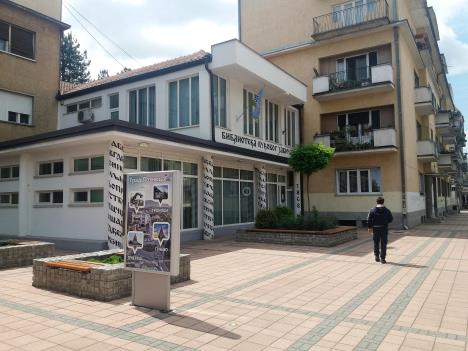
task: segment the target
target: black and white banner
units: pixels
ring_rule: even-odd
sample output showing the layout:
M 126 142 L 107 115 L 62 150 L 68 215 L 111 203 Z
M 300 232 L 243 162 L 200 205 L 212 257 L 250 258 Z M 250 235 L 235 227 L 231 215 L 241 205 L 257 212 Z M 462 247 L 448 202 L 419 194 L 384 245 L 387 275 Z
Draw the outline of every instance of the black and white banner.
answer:
M 109 147 L 108 164 L 108 173 L 107 212 L 107 225 L 108 243 L 109 249 L 123 249 L 124 235 L 124 210 L 123 197 L 124 193 L 123 184 L 123 162 L 124 156 L 123 145 L 117 141 L 112 141 Z

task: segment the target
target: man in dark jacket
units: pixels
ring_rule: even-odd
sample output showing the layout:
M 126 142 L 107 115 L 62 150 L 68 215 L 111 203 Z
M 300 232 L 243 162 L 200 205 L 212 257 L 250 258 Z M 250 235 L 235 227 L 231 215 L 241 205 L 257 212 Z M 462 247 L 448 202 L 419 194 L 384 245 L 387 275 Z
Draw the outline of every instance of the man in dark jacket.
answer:
M 388 238 L 388 224 L 393 221 L 393 217 L 391 211 L 384 206 L 384 198 L 380 197 L 377 200 L 377 206 L 371 209 L 368 215 L 368 229 L 369 233 L 373 230 L 374 250 L 375 258 L 376 262 L 386 263 L 386 254 Z

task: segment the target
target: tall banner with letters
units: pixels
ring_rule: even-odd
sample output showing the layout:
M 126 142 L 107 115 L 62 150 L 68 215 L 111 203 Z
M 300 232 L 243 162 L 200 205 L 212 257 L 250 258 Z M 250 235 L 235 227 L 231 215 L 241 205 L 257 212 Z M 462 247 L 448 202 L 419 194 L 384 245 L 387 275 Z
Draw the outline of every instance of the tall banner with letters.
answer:
M 125 267 L 134 270 L 156 273 L 175 275 L 179 274 L 180 232 L 182 197 L 181 191 L 182 183 L 182 176 L 180 171 L 170 171 L 166 172 L 138 173 L 127 175 L 126 204 L 126 218 Z
M 108 243 L 109 249 L 124 249 L 124 200 L 123 198 L 124 194 L 123 165 L 124 153 L 123 146 L 120 142 L 113 140 L 109 147 L 108 164 L 107 171 L 108 169 L 107 212 L 107 219 Z

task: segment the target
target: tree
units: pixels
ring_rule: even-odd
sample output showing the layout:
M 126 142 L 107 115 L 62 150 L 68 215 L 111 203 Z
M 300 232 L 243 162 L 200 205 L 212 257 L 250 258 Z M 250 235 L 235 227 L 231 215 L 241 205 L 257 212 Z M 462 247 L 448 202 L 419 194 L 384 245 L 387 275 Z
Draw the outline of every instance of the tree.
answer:
M 61 42 L 60 61 L 61 59 L 60 76 L 62 81 L 78 84 L 88 82 L 90 79 L 90 75 L 88 68 L 91 62 L 87 57 L 87 52 L 85 49 L 83 53 L 80 50 L 80 45 L 71 32 L 63 36 Z
M 310 194 L 309 190 L 310 176 L 314 173 L 325 168 L 329 163 L 334 154 L 335 149 L 321 144 L 306 144 L 302 145 L 297 145 L 291 152 L 289 162 L 290 167 L 296 172 L 306 175 L 307 181 L 307 194 L 308 208 L 310 212 Z
M 131 68 L 125 67 L 117 74 L 121 74 L 132 70 Z
M 108 70 L 106 69 L 101 69 L 99 73 L 98 74 L 98 80 L 105 78 L 108 78 L 109 76 Z

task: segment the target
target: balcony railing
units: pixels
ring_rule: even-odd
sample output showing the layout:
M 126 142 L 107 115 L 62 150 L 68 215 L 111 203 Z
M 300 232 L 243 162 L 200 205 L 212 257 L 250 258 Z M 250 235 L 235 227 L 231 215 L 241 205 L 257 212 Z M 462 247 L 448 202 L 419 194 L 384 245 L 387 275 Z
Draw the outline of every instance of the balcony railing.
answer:
M 344 91 L 368 87 L 375 85 L 381 85 L 385 83 L 393 83 L 393 69 L 391 64 L 381 64 L 381 65 L 361 67 L 352 71 L 345 71 L 337 72 L 315 78 L 313 81 L 313 95 Z
M 378 148 L 392 147 L 396 147 L 396 133 L 394 128 L 387 128 L 385 129 L 377 129 L 369 131 L 362 135 L 355 135 L 345 131 L 331 132 L 333 133 L 319 135 L 315 137 L 315 142 L 320 143 L 335 148 L 336 152 L 342 152 L 359 151 L 370 150 Z
M 435 113 L 438 111 L 437 101 L 433 92 L 430 87 L 417 87 L 415 90 L 415 103 L 417 112 L 421 115 L 427 115 Z
M 382 19 L 388 19 L 389 15 L 389 6 L 385 0 L 374 0 L 362 5 L 354 6 L 313 18 L 314 36 L 321 34 L 354 26 Z
M 440 148 L 438 144 L 433 141 L 429 140 L 421 140 L 417 142 L 418 159 L 422 160 L 433 161 L 437 160 L 439 157 L 439 152 Z

